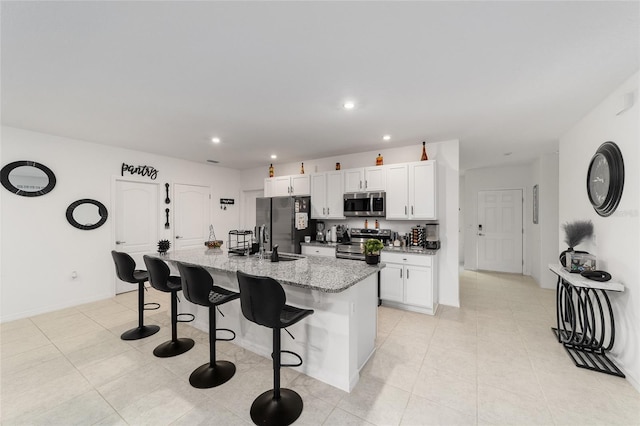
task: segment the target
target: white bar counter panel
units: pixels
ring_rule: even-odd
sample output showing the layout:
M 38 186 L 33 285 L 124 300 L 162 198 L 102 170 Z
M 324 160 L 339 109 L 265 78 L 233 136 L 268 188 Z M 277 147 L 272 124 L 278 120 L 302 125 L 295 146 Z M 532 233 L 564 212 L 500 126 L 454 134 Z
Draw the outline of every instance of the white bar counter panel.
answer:
M 239 291 L 236 275 L 236 270 L 255 275 L 272 277 L 282 284 L 287 298 L 287 304 L 314 310 L 314 314 L 288 328 L 296 340 L 291 339 L 286 332 L 282 332 L 282 349 L 298 353 L 303 359 L 303 365 L 294 369 L 345 391 L 351 391 L 359 379 L 359 371 L 374 352 L 377 329 L 377 288 L 378 272 L 384 265 L 372 266 L 362 262 L 317 256 L 301 256 L 282 253 L 281 256 L 298 257 L 298 260 L 271 263 L 268 256 L 263 260 L 258 260 L 256 256 L 229 256 L 224 250 L 203 248 L 171 252 L 164 255 L 153 255 L 168 262 L 173 274 L 177 274 L 176 261 L 201 266 L 210 272 L 216 285 L 235 291 Z M 241 315 L 240 300 L 236 300 L 220 306 L 224 316 L 217 314 L 218 327 L 232 329 L 236 334 L 235 344 L 270 359 L 272 350 L 272 335 L 271 330 L 248 321 Z M 208 308 L 191 304 L 182 297 L 179 311 L 195 314 L 194 326 L 208 333 Z M 283 363 L 295 361 L 282 354 Z

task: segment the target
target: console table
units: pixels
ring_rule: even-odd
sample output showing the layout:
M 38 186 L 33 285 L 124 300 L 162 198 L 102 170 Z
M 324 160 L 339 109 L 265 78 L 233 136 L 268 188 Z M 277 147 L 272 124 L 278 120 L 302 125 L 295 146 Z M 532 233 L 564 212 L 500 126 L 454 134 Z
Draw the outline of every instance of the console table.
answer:
M 578 274 L 572 274 L 558 264 L 550 264 L 549 269 L 558 276 L 556 300 L 557 306 L 557 327 L 552 327 L 553 331 L 577 367 L 583 368 L 625 378 L 621 370 L 607 357 L 606 352 L 613 347 L 615 336 L 615 327 L 614 316 L 607 292 L 612 291 L 620 292 L 624 291 L 624 285 L 615 281 L 600 282 L 587 279 Z

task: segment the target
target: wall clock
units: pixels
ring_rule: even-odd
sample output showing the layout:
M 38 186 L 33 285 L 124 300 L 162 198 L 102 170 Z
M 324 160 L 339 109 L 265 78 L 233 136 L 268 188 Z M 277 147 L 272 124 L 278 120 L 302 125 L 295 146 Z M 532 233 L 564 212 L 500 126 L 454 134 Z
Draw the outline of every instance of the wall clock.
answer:
M 614 212 L 618 205 L 622 195 L 624 183 L 624 164 L 622 154 L 619 148 L 614 142 L 609 141 L 602 144 L 593 156 L 589 165 L 587 176 L 587 191 L 589 199 L 596 212 L 601 216 L 609 216 Z

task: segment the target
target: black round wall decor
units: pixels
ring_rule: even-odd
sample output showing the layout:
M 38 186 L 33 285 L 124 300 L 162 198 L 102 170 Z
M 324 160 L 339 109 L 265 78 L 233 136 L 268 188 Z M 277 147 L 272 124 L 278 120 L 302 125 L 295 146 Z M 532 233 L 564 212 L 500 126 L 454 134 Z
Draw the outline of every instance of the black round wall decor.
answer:
M 83 230 L 92 230 L 101 226 L 106 222 L 108 215 L 107 209 L 101 202 L 91 199 L 81 199 L 70 204 L 66 211 L 66 217 L 69 223 L 76 228 Z M 97 212 L 98 216 L 91 217 L 89 222 L 83 224 L 78 222 L 74 216 L 75 209 L 85 204 L 91 204 L 97 207 Z
M 588 168 L 586 185 L 589 199 L 593 207 L 598 214 L 603 217 L 610 216 L 616 209 L 621 199 L 624 185 L 624 164 L 622 154 L 618 146 L 614 142 L 608 141 L 600 146 L 592 158 Z
M 23 160 L 10 163 L 4 166 L 0 171 L 0 183 L 9 191 L 17 195 L 28 197 L 34 197 L 44 195 L 52 191 L 56 184 L 56 178 L 51 169 L 44 165 L 36 162 Z M 34 176 L 22 176 L 28 180 L 24 186 L 18 182 L 20 176 L 10 176 L 11 172 L 21 167 L 33 167 L 46 175 L 47 181 L 45 185 L 33 185 L 29 184 L 28 179 Z

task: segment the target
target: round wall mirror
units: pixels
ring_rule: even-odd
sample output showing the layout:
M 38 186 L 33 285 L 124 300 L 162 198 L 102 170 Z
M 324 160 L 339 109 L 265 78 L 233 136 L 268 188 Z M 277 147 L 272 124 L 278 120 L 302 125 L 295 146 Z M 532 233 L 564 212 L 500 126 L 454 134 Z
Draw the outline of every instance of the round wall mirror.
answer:
M 82 230 L 90 230 L 95 229 L 101 226 L 106 222 L 108 215 L 106 207 L 98 201 L 90 199 L 82 199 L 72 203 L 67 209 L 66 214 L 67 219 L 70 224 L 75 227 Z
M 0 182 L 7 190 L 18 195 L 29 197 L 41 196 L 49 192 L 55 187 L 56 181 L 54 173 L 47 167 L 39 163 L 32 161 L 17 161 L 8 164 L 3 167 L 0 172 Z

